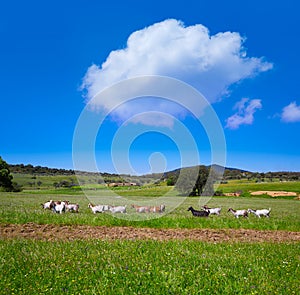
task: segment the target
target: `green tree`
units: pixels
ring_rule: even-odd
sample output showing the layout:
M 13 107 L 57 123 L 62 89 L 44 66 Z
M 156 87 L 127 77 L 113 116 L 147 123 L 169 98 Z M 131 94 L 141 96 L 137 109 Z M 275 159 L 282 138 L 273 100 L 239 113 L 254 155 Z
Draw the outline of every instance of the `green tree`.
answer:
M 175 182 L 175 177 L 171 176 L 167 179 L 167 186 L 174 186 L 174 185 L 176 181 Z
M 197 196 L 203 195 L 208 196 L 214 196 L 214 189 L 213 184 L 220 176 L 212 170 L 210 171 L 206 166 L 202 165 L 200 166 L 194 167 L 181 169 L 179 178 L 176 183 L 176 188 L 182 195 Z
M 211 196 L 214 194 L 214 190 L 213 185 L 215 180 L 217 176 L 212 168 L 211 167 L 211 171 L 206 167 L 204 166 L 200 166 L 198 176 L 194 187 L 190 195 L 197 196 L 201 195 L 202 194 L 206 196 Z M 209 175 L 210 173 L 211 172 L 211 175 Z
M 180 169 L 180 172 L 177 180 L 175 186 L 177 190 L 178 190 L 180 194 L 185 196 L 190 194 L 192 192 L 196 182 L 198 173 L 198 167 L 193 167 L 191 168 L 184 168 Z
M 13 185 L 12 181 L 13 177 L 10 173 L 9 166 L 0 156 L 0 187 L 7 191 L 12 191 L 13 189 Z

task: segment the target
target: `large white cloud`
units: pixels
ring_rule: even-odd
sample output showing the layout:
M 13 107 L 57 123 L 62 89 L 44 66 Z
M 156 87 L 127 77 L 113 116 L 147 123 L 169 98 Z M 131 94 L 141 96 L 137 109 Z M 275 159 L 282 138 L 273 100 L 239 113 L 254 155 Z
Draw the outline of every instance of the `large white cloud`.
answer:
M 281 117 L 282 121 L 287 122 L 300 122 L 300 106 L 297 106 L 296 102 L 293 102 L 288 105 L 289 106 L 284 107 L 282 112 Z
M 176 78 L 188 83 L 197 89 L 212 103 L 218 100 L 227 93 L 230 86 L 242 80 L 256 75 L 272 68 L 272 64 L 256 57 L 247 57 L 246 51 L 243 46 L 244 40 L 239 33 L 233 32 L 219 33 L 211 36 L 207 28 L 200 24 L 186 27 L 182 22 L 174 19 L 168 19 L 132 33 L 127 40 L 127 46 L 123 49 L 112 51 L 101 66 L 94 64 L 89 67 L 83 79 L 82 88 L 86 93 L 86 98 L 89 102 L 99 91 L 119 81 L 142 75 L 161 75 Z M 116 116 L 123 120 L 123 114 L 126 113 L 126 120 L 130 115 L 148 110 L 141 103 L 130 106 L 122 106 L 122 111 L 117 111 Z M 105 100 L 93 99 L 92 106 L 98 109 L 107 109 L 117 103 L 112 98 Z M 168 103 L 157 104 L 157 111 L 167 112 L 177 116 L 183 109 L 173 107 L 169 110 Z M 143 123 L 151 124 L 149 118 Z M 182 97 L 183 103 L 186 98 Z
M 236 104 L 234 108 L 235 109 L 237 109 L 237 112 L 226 120 L 228 122 L 227 123 L 226 127 L 230 129 L 235 129 L 239 128 L 240 125 L 250 125 L 253 123 L 254 119 L 254 113 L 258 110 L 262 108 L 261 100 L 259 99 L 254 99 L 249 101 L 249 99 L 248 98 L 244 98 Z

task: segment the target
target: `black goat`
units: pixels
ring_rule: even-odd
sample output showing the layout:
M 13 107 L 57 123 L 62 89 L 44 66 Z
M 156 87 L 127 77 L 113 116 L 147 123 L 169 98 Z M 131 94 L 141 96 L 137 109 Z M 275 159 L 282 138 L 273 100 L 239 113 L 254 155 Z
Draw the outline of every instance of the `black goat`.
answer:
M 203 210 L 201 211 L 196 210 L 192 207 L 190 207 L 189 206 L 188 211 L 191 211 L 193 215 L 193 216 L 198 217 L 208 217 L 209 213 L 209 212 Z

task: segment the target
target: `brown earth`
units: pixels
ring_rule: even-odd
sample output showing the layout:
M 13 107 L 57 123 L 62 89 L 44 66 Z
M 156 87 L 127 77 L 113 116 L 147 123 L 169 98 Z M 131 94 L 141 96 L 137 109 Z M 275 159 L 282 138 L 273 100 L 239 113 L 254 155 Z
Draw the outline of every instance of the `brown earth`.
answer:
M 122 227 L 91 226 L 81 225 L 74 225 L 72 226 L 47 224 L 43 225 L 31 223 L 25 224 L 0 224 L 0 236 L 2 239 L 23 238 L 38 240 L 55 241 L 63 240 L 67 241 L 87 239 L 116 240 L 156 240 L 160 241 L 175 240 L 193 240 L 216 243 L 223 242 L 272 242 L 276 243 L 291 242 L 300 242 L 300 232 L 278 231 L 268 231 L 237 229 L 223 229 L 219 230 L 207 229 L 162 229 L 144 228 Z
M 261 195 L 265 194 L 269 195 L 273 197 L 282 196 L 297 196 L 297 193 L 296 192 L 280 191 L 254 191 L 256 192 L 251 192 L 251 195 Z

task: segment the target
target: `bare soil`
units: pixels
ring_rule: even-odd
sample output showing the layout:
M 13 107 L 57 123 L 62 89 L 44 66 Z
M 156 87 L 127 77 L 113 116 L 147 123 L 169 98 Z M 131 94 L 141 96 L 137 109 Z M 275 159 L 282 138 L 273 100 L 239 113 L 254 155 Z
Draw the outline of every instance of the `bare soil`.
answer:
M 266 194 L 272 196 L 270 197 L 285 196 L 297 196 L 297 193 L 296 192 L 280 191 L 254 191 L 256 192 L 251 192 L 251 195 L 261 195 Z
M 122 227 L 93 226 L 79 225 L 71 225 L 73 226 L 47 224 L 43 225 L 31 223 L 25 224 L 0 224 L 0 238 L 5 239 L 22 238 L 38 240 L 55 241 L 67 241 L 89 239 L 114 240 L 156 240 L 160 241 L 175 240 L 193 240 L 216 243 L 225 242 L 272 242 L 277 243 L 296 242 L 300 242 L 300 232 L 278 231 L 267 231 L 239 229 L 224 229 L 220 230 L 208 229 L 162 229 L 144 228 Z

